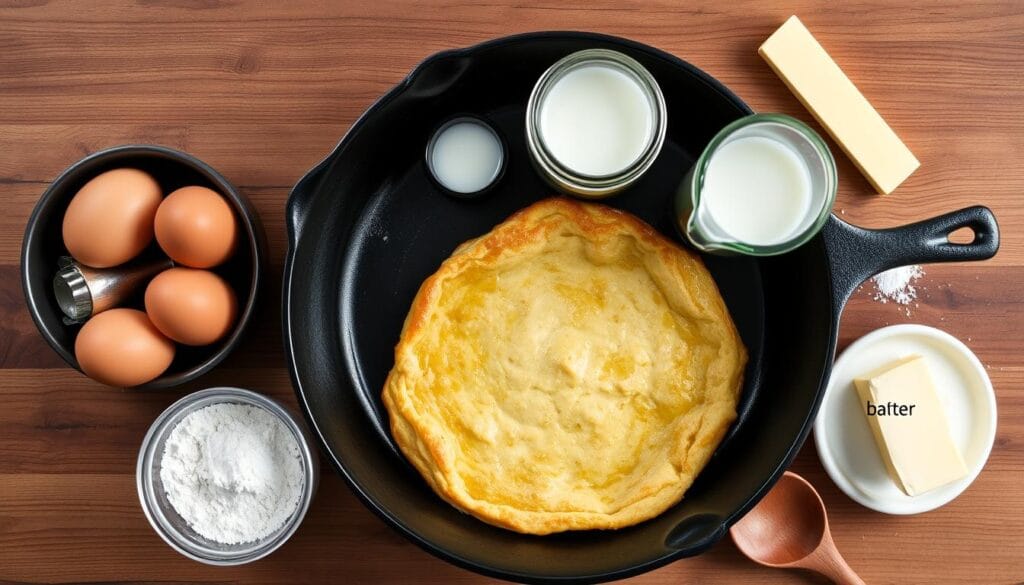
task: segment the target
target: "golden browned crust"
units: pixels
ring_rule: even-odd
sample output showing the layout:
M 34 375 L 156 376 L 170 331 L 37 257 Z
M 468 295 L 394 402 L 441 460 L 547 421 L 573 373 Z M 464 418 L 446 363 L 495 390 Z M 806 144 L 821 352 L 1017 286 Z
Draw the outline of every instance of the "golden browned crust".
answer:
M 605 206 L 558 198 L 543 200 L 517 213 L 484 236 L 462 244 L 421 287 L 407 317 L 383 393 L 396 443 L 433 489 L 449 503 L 489 523 L 525 533 L 544 534 L 566 530 L 619 528 L 652 518 L 680 500 L 720 442 L 735 414 L 747 354 L 716 286 L 699 257 L 673 244 L 637 218 Z

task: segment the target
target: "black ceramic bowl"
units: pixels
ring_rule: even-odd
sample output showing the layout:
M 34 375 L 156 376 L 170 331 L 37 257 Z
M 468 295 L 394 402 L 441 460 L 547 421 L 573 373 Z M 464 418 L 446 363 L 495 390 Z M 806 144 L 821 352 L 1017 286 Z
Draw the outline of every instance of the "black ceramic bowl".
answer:
M 265 274 L 265 237 L 257 215 L 251 205 L 222 175 L 195 157 L 166 147 L 147 145 L 124 145 L 97 152 L 77 162 L 62 173 L 42 195 L 27 223 L 21 255 L 21 271 L 23 290 L 33 320 L 48 343 L 69 365 L 81 371 L 74 354 L 74 342 L 81 325 L 65 325 L 53 292 L 52 280 L 58 268 L 58 258 L 68 255 L 62 236 L 62 224 L 65 211 L 72 198 L 86 182 L 105 171 L 125 167 L 137 168 L 149 173 L 158 181 L 165 195 L 183 186 L 200 185 L 213 189 L 225 197 L 235 212 L 240 228 L 239 245 L 233 257 L 213 270 L 230 283 L 238 298 L 239 313 L 234 328 L 226 338 L 210 346 L 192 347 L 178 344 L 176 356 L 170 367 L 159 377 L 136 388 L 154 389 L 170 387 L 195 379 L 213 368 L 236 347 L 253 315 L 258 291 Z M 160 254 L 156 241 L 142 254 Z M 127 306 L 142 309 L 140 294 Z

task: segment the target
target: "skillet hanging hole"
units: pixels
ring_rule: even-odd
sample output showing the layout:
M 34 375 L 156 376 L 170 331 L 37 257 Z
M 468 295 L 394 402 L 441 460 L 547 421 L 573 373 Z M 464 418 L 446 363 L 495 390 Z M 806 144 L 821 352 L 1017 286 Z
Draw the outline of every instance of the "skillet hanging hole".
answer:
M 948 234 L 947 239 L 948 243 L 956 245 L 968 245 L 975 242 L 977 235 L 975 231 L 970 227 L 962 227 Z

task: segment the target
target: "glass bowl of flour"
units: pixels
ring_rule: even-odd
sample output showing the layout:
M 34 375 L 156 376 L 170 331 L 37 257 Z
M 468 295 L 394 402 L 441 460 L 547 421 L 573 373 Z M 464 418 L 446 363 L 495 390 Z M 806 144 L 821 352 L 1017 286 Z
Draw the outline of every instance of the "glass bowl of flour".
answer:
M 236 388 L 218 387 L 195 392 L 174 403 L 155 420 L 143 442 L 137 465 L 137 487 L 142 508 L 154 529 L 173 549 L 194 560 L 213 565 L 240 565 L 265 557 L 286 542 L 302 522 L 312 500 L 319 478 L 318 460 L 305 431 L 298 421 L 276 401 L 251 391 Z

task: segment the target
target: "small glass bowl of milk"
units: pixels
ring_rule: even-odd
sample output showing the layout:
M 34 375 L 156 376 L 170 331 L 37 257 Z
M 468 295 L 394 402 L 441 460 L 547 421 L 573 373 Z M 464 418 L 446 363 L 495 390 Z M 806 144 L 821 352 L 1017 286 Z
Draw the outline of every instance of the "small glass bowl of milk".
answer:
M 552 186 L 566 193 L 591 198 L 606 197 L 624 189 L 642 176 L 654 162 L 664 142 L 667 125 L 665 100 L 656 80 L 638 61 L 620 52 L 603 49 L 589 49 L 570 54 L 553 65 L 539 78 L 528 101 L 526 115 L 526 138 L 532 161 L 539 172 Z
M 448 194 L 458 198 L 471 198 L 479 196 L 490 190 L 501 178 L 507 165 L 506 147 L 504 141 L 495 128 L 481 117 L 467 114 L 458 116 L 445 121 L 434 132 L 426 146 L 425 161 L 430 174 L 438 186 Z
M 837 190 L 837 175 L 833 156 L 820 135 L 797 119 L 782 114 L 755 114 L 741 118 L 726 126 L 713 138 L 685 177 L 676 194 L 675 205 L 677 224 L 683 234 L 698 249 L 711 253 L 768 256 L 789 252 L 807 242 L 820 231 L 830 214 Z

